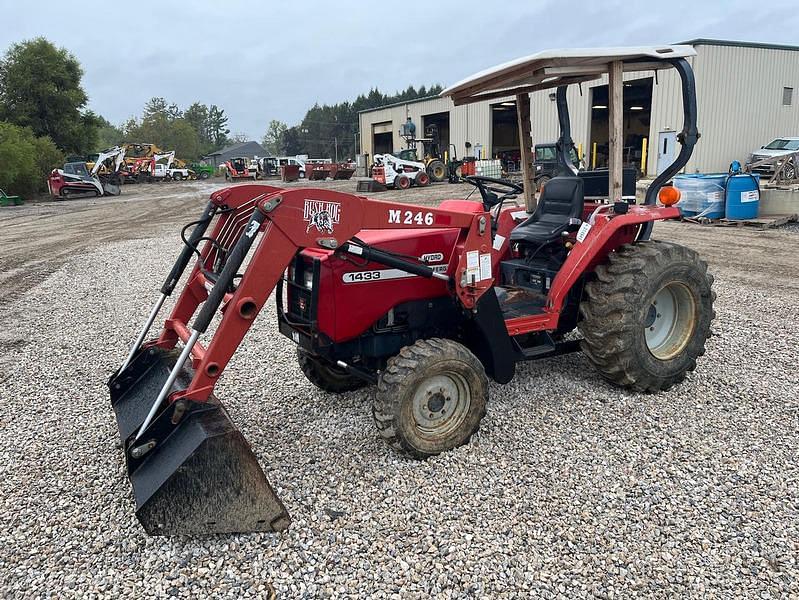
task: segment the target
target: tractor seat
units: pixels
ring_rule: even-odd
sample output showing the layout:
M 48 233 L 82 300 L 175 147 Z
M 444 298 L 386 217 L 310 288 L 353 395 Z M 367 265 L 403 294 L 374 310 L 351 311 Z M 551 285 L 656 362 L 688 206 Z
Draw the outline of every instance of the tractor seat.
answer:
M 554 178 L 547 182 L 540 197 L 536 211 L 526 220 L 513 229 L 510 235 L 511 242 L 522 242 L 538 246 L 542 246 L 560 240 L 564 231 L 571 225 L 579 224 L 582 215 L 584 202 L 583 187 L 583 180 L 578 177 L 564 177 Z

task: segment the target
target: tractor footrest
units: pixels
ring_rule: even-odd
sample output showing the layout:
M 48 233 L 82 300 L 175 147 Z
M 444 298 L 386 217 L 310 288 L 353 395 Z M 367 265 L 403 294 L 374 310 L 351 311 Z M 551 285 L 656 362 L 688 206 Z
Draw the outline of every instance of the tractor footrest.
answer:
M 513 318 L 523 317 L 540 314 L 542 313 L 546 303 L 546 295 L 532 290 L 519 287 L 501 287 L 497 286 L 495 289 L 502 313 L 505 320 Z

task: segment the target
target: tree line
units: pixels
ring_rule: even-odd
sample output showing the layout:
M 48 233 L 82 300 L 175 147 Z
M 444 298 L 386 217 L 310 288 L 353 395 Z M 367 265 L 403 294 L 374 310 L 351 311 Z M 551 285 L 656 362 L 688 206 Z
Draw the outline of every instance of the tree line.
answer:
M 242 136 L 238 135 L 231 139 L 226 112 L 216 105 L 208 106 L 197 101 L 184 109 L 162 97 L 154 97 L 145 104 L 141 118 L 130 118 L 118 128 L 108 124 L 101 133 L 103 143 L 110 146 L 126 141 L 133 142 L 152 143 L 164 150 L 174 150 L 177 157 L 186 160 L 196 160 Z
M 197 102 L 183 109 L 159 96 L 147 102 L 140 118 L 132 118 L 118 127 L 87 108 L 88 97 L 81 84 L 83 73 L 80 63 L 68 50 L 56 46 L 42 37 L 12 45 L 0 60 L 0 188 L 11 194 L 27 195 L 46 190 L 46 179 L 52 169 L 60 166 L 68 159 L 84 159 L 93 153 L 129 141 L 155 144 L 166 150 L 175 150 L 178 157 L 190 160 L 197 159 L 233 141 L 243 141 L 244 135 L 230 136 L 227 116 L 222 108 Z
M 226 113 L 221 107 L 197 102 L 182 108 L 162 97 L 154 97 L 147 102 L 140 117 L 130 119 L 118 126 L 87 108 L 88 97 L 81 84 L 83 73 L 80 63 L 68 50 L 56 46 L 42 37 L 12 45 L 0 60 L 0 187 L 10 194 L 28 195 L 45 190 L 48 173 L 68 159 L 84 159 L 94 152 L 126 142 L 152 143 L 165 150 L 174 150 L 179 158 L 190 160 L 198 159 L 231 143 L 248 141 L 244 134 L 231 134 Z M 307 154 L 314 157 L 351 158 L 357 153 L 358 113 L 363 110 L 438 94 L 442 89 L 440 85 L 416 88 L 412 86 L 393 94 L 384 94 L 375 88 L 351 101 L 328 105 L 316 104 L 308 110 L 300 123 L 290 127 L 279 120 L 271 120 L 264 138 L 264 147 L 274 155 Z
M 316 104 L 308 110 L 300 123 L 291 127 L 278 120 L 270 121 L 262 144 L 266 150 L 275 155 L 287 155 L 306 154 L 313 157 L 352 158 L 357 153 L 358 115 L 360 111 L 395 103 L 405 102 L 439 94 L 443 89 L 441 85 L 436 84 L 429 87 L 423 86 L 417 89 L 412 85 L 402 91 L 391 94 L 384 94 L 374 87 L 366 94 L 361 94 L 352 102 L 347 101 L 331 105 L 322 105 Z

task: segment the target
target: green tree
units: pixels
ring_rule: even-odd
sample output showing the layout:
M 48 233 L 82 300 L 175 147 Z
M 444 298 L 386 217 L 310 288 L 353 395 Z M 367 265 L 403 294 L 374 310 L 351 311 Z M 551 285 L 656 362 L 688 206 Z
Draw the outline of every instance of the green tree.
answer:
M 162 97 L 153 97 L 145 104 L 142 119 L 143 123 L 153 124 L 157 125 L 169 120 L 169 106 L 166 100 Z
M 0 179 L 0 188 L 12 195 L 16 194 L 27 196 L 36 192 L 45 190 L 47 177 L 52 169 L 63 163 L 63 154 L 48 137 L 36 137 L 31 129 L 4 122 L 0 122 Z
M 183 118 L 172 121 L 159 139 L 158 145 L 165 149 L 174 150 L 178 158 L 189 160 L 194 160 L 200 157 L 201 152 L 199 136 L 193 127 Z
M 100 115 L 98 119 L 100 127 L 97 133 L 97 149 L 104 149 L 109 148 L 121 144 L 124 139 L 124 136 L 122 128 L 115 126 Z
M 265 149 L 272 154 L 277 155 L 282 153 L 284 137 L 288 128 L 286 124 L 278 120 L 272 119 L 269 124 L 265 135 L 264 136 L 262 144 Z
M 214 146 L 214 150 L 222 147 L 227 143 L 230 130 L 227 126 L 228 122 L 228 117 L 224 114 L 224 110 L 219 108 L 215 105 L 211 105 L 208 112 L 208 127 L 209 135 Z
M 193 127 L 197 134 L 204 153 L 211 150 L 212 142 L 209 131 L 208 119 L 209 117 L 209 111 L 207 106 L 196 101 L 186 109 L 183 114 L 183 118 Z
M 96 116 L 84 110 L 87 102 L 87 96 L 81 85 L 82 69 L 77 59 L 64 48 L 58 48 L 43 37 L 12 45 L 0 62 L 0 118 L 23 127 L 30 127 L 35 136 L 49 136 L 58 147 L 67 152 L 83 154 L 93 151 L 93 143 L 97 140 L 90 132 L 97 127 Z
M 283 137 L 283 146 L 281 154 L 289 155 L 290 156 L 304 153 L 304 146 L 301 140 L 302 134 L 299 127 L 289 127 L 286 131 Z
M 55 168 L 62 168 L 64 161 L 64 155 L 47 135 L 33 139 L 34 153 L 34 158 L 36 169 L 36 174 L 37 190 L 42 191 L 47 188 L 46 179 L 50 172 Z

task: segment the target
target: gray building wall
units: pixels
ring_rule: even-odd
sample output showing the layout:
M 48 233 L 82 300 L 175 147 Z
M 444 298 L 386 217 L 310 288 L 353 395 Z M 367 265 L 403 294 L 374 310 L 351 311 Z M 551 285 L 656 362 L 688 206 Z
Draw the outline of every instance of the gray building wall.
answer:
M 702 136 L 686 168 L 686 172 L 726 171 L 731 160 L 745 161 L 750 152 L 778 136 L 799 136 L 799 49 L 787 47 L 749 46 L 732 43 L 695 41 L 697 56 L 689 60 L 694 67 L 699 108 L 698 127 Z M 514 98 L 499 99 L 456 107 L 449 98 L 434 98 L 363 112 L 359 115 L 362 152 L 372 155 L 372 124 L 391 121 L 395 151 L 404 146 L 397 131 L 409 115 L 420 129 L 423 115 L 450 111 L 450 142 L 456 146 L 459 157 L 464 153 L 466 140 L 473 145 L 482 144 L 489 156 L 491 152 L 491 105 Z M 679 76 L 673 69 L 658 71 L 653 91 L 648 143 L 647 172 L 653 175 L 656 171 L 658 134 L 662 131 L 680 131 L 682 127 L 682 100 Z M 590 153 L 591 87 L 608 84 L 606 77 L 582 84 L 582 90 L 573 84 L 568 91 L 574 144 L 581 144 L 587 159 Z M 533 93 L 530 101 L 533 143 L 554 141 L 558 134 L 556 108 L 547 91 Z M 792 106 L 782 106 L 783 87 L 794 88 Z M 652 71 L 625 73 L 625 80 L 653 77 Z
M 702 147 L 701 158 L 695 164 L 700 171 L 726 170 L 731 159 L 745 160 L 750 152 L 778 136 L 799 136 L 799 54 L 797 50 L 706 45 L 697 47 L 699 53 L 695 60 L 697 75 L 697 92 L 700 100 L 698 126 L 702 136 L 697 147 Z M 782 106 L 783 87 L 790 87 L 794 89 L 792 106 Z
M 399 104 L 360 113 L 359 122 L 361 152 L 374 156 L 373 139 L 373 125 L 390 121 L 393 138 L 393 147 L 396 152 L 404 147 L 404 141 L 399 135 L 399 129 L 409 115 L 417 126 L 417 136 L 422 137 L 423 116 L 443 112 L 450 112 L 450 144 L 454 144 L 459 157 L 463 155 L 467 141 L 473 145 L 482 144 L 485 152 L 490 152 L 491 136 L 491 126 L 490 103 L 484 102 L 455 107 L 450 98 L 433 98 L 426 100 Z

